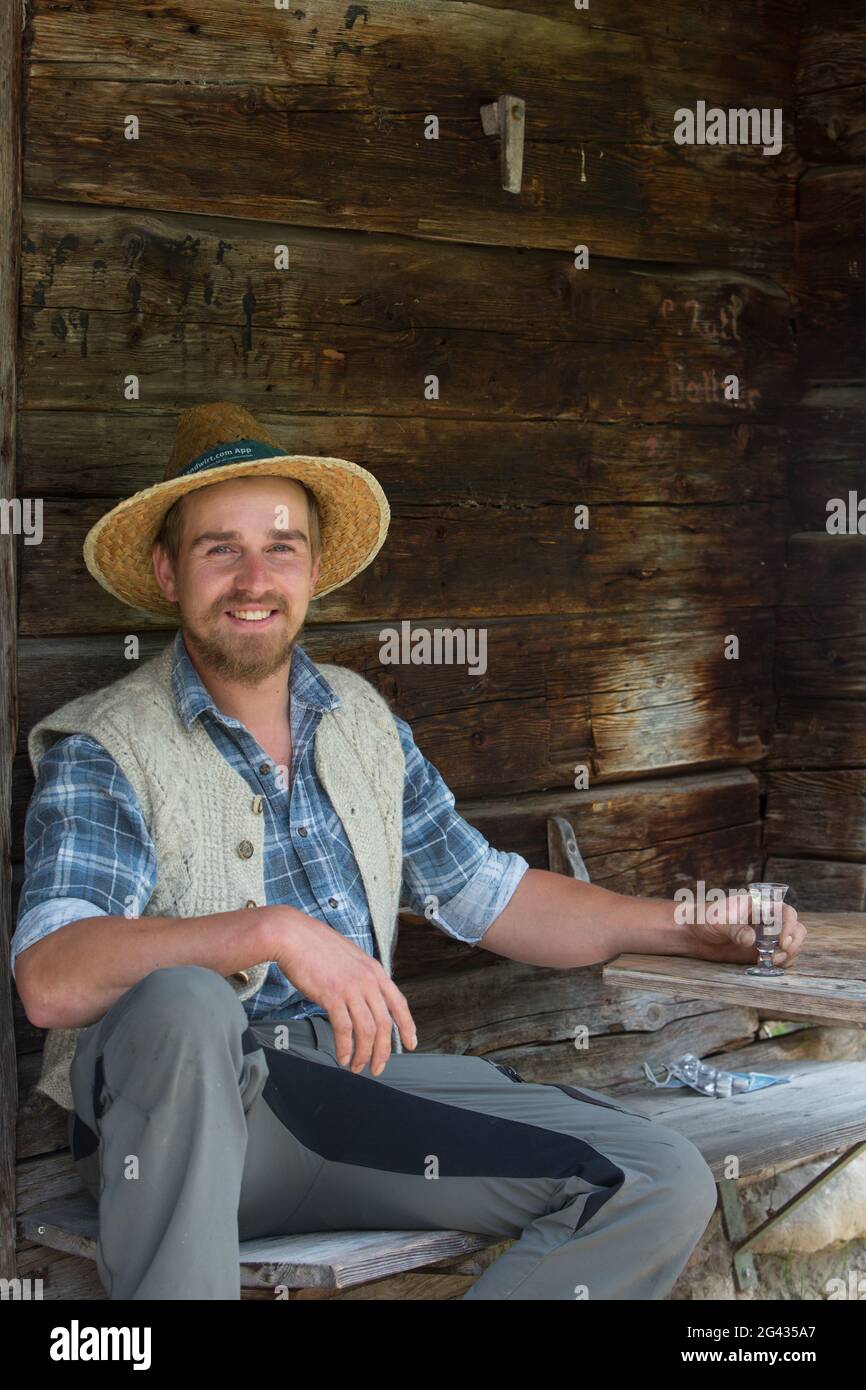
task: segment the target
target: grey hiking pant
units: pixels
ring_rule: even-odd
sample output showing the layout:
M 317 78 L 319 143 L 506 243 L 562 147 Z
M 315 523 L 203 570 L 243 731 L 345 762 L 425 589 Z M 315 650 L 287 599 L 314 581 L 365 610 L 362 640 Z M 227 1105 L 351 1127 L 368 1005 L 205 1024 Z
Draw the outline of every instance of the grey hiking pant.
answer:
M 99 1204 L 98 1273 L 110 1300 L 240 1299 L 239 1240 L 292 1233 L 361 1229 L 456 1229 L 515 1239 L 463 1295 L 463 1299 L 661 1299 L 669 1292 L 710 1220 L 716 1201 L 715 1180 L 699 1150 L 685 1137 L 586 1088 L 526 1082 L 482 1057 L 439 1053 L 392 1053 L 381 1075 L 354 1074 L 336 1061 L 331 1025 L 322 1015 L 283 1023 L 267 1019 L 250 1022 L 234 990 L 216 971 L 196 965 L 157 969 L 128 990 L 78 1040 L 71 1076 L 75 1108 L 68 1123 L 76 1170 Z

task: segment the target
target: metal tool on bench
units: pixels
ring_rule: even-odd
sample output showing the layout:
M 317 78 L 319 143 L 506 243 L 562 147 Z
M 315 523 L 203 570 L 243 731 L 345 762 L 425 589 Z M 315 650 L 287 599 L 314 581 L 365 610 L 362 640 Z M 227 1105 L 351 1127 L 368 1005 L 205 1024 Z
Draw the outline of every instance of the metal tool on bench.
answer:
M 664 1080 L 659 1081 L 648 1062 L 643 1063 L 644 1071 L 651 1084 L 660 1089 L 688 1086 L 704 1095 L 719 1098 L 728 1098 L 734 1095 L 758 1090 L 768 1086 L 789 1082 L 791 1078 L 753 1072 L 742 1072 L 728 1071 L 703 1063 L 695 1054 L 687 1053 L 675 1059 L 657 1064 L 668 1072 Z

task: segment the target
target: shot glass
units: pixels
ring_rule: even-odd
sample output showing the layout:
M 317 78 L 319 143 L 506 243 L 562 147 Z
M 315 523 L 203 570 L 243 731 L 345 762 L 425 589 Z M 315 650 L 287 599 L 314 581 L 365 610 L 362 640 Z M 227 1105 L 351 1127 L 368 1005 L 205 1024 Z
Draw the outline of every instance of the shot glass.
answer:
M 758 954 L 758 963 L 747 968 L 744 973 L 755 976 L 780 976 L 784 974 L 783 968 L 773 965 L 773 957 L 779 946 L 783 922 L 783 904 L 790 885 L 768 882 L 752 882 L 747 885 L 752 907 L 752 925 L 755 932 L 755 944 Z

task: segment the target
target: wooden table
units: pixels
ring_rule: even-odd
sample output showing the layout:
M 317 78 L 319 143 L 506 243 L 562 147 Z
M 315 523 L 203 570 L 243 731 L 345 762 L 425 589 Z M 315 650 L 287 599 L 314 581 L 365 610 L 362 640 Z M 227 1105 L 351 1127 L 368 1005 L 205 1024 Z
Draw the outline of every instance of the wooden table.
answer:
M 622 954 L 603 966 L 603 979 L 613 986 L 675 994 L 683 999 L 700 998 L 757 1008 L 774 1018 L 828 1024 L 866 1024 L 866 912 L 798 912 L 808 934 L 797 958 L 780 976 L 767 978 L 745 975 L 746 964 L 714 963 L 695 958 L 662 955 Z
M 736 1095 L 721 1101 L 696 1094 L 689 1087 L 661 1088 L 648 1093 L 644 1087 L 624 1097 L 629 1107 L 686 1134 L 711 1163 L 728 1162 L 731 1154 L 745 1155 L 746 1171 L 761 1162 L 774 1166 L 792 1156 L 809 1157 L 842 1150 L 838 1158 L 750 1232 L 736 1177 L 717 1176 L 726 1233 L 731 1242 L 734 1276 L 741 1292 L 758 1288 L 752 1251 L 757 1239 L 858 1157 L 866 1154 L 866 1116 L 862 1100 L 866 1090 L 866 1063 L 804 1060 L 775 1062 L 763 1069 L 792 1078 L 787 1085 Z M 690 957 L 624 954 L 603 966 L 603 978 L 613 985 L 755 1007 L 770 1018 L 825 1024 L 866 1024 L 866 912 L 799 912 L 808 933 L 800 954 L 781 976 L 765 978 L 746 975 L 744 964 L 717 964 Z M 712 1060 L 725 1068 L 750 1069 L 737 1052 Z

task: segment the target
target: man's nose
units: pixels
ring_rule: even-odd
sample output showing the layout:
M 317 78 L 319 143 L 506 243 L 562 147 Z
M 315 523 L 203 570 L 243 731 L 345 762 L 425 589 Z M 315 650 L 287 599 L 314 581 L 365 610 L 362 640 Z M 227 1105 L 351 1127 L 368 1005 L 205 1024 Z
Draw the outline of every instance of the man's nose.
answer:
M 273 584 L 273 575 L 264 556 L 259 552 L 252 550 L 243 553 L 236 573 L 235 583 L 236 587 L 247 589 L 253 592 L 263 591 L 271 588 Z

